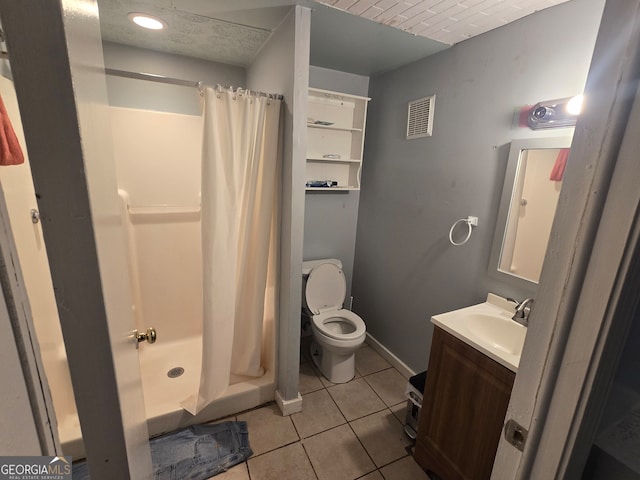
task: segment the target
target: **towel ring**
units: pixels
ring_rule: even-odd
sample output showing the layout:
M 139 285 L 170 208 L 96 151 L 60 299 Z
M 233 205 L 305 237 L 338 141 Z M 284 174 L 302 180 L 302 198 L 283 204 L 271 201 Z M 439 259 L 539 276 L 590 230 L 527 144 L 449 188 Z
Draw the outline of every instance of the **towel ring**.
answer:
M 472 233 L 473 227 L 478 225 L 478 217 L 469 216 L 469 217 L 457 220 L 452 226 L 449 232 L 449 240 L 452 245 L 456 246 L 460 246 L 468 242 Z M 461 223 L 465 223 L 468 227 L 468 231 L 464 239 L 458 243 L 453 240 L 453 233 L 456 227 Z

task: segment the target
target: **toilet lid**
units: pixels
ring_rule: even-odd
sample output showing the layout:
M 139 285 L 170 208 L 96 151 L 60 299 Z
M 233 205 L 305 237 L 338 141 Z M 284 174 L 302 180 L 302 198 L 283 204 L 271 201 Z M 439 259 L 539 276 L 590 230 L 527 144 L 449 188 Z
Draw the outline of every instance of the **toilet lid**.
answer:
M 308 277 L 306 284 L 305 297 L 309 308 L 315 315 L 323 311 L 340 309 L 344 301 L 346 293 L 346 280 L 344 274 L 341 269 L 334 264 L 330 263 L 324 263 L 312 269 Z

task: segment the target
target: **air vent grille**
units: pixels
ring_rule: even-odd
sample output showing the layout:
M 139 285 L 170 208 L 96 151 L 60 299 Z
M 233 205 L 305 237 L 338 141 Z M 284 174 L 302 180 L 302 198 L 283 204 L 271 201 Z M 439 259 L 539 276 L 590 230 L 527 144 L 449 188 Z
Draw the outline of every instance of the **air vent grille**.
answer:
M 407 133 L 406 138 L 411 139 L 426 137 L 432 135 L 435 95 L 433 95 L 409 102 L 408 107 Z

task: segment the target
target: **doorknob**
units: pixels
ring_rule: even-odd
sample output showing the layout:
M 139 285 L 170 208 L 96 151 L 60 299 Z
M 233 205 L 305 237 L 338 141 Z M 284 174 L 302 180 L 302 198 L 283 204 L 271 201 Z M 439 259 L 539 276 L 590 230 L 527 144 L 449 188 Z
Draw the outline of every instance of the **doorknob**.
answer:
M 32 223 L 37 224 L 40 220 L 40 214 L 38 210 L 36 209 L 31 209 L 30 212 Z
M 140 333 L 137 329 L 133 332 L 136 339 L 138 343 L 142 342 L 146 340 L 147 342 L 151 344 L 155 343 L 157 339 L 157 335 L 156 330 L 152 327 L 148 327 L 145 333 Z

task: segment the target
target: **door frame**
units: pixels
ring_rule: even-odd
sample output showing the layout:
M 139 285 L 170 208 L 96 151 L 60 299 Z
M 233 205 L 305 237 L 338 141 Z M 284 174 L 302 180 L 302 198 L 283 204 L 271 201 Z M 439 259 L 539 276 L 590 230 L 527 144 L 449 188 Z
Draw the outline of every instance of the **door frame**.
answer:
M 31 310 L 14 240 L 2 186 L 0 184 L 0 283 L 2 291 L 0 298 L 0 314 L 4 339 L 7 343 L 3 348 L 3 359 L 2 366 L 12 370 L 3 375 L 3 381 L 11 381 L 11 388 L 6 388 L 15 402 L 3 401 L 2 415 L 6 418 L 1 422 L 12 439 L 7 438 L 8 445 L 2 450 L 3 454 L 24 455 L 61 455 L 62 453 L 57 431 L 57 423 L 53 404 L 38 344 L 34 342 L 35 332 Z M 17 379 L 21 374 L 23 381 L 16 385 Z M 15 356 L 14 349 L 10 344 L 13 339 L 15 343 Z
M 93 0 L 62 0 L 53 2 L 0 0 L 0 15 L 6 38 L 25 135 L 59 314 L 91 478 L 151 479 L 151 460 L 135 339 L 132 333 L 134 323 L 115 178 L 97 1 Z
M 625 282 L 632 274 L 631 255 L 638 245 L 637 216 L 640 200 L 630 181 L 638 181 L 638 165 L 628 156 L 637 133 L 635 118 L 640 107 L 633 100 L 637 95 L 640 76 L 640 3 L 636 0 L 618 0 L 606 2 L 585 91 L 586 108 L 577 123 L 571 152 L 542 273 L 535 307 L 531 313 L 529 329 L 506 418 L 515 420 L 530 432 L 523 453 L 501 438 L 491 478 L 538 479 L 563 478 L 567 471 L 583 420 L 596 380 L 596 371 L 611 359 L 611 349 L 605 349 L 616 310 L 628 308 L 627 298 L 621 294 Z M 612 343 L 619 343 L 624 336 L 625 329 L 623 324 L 611 338 Z

